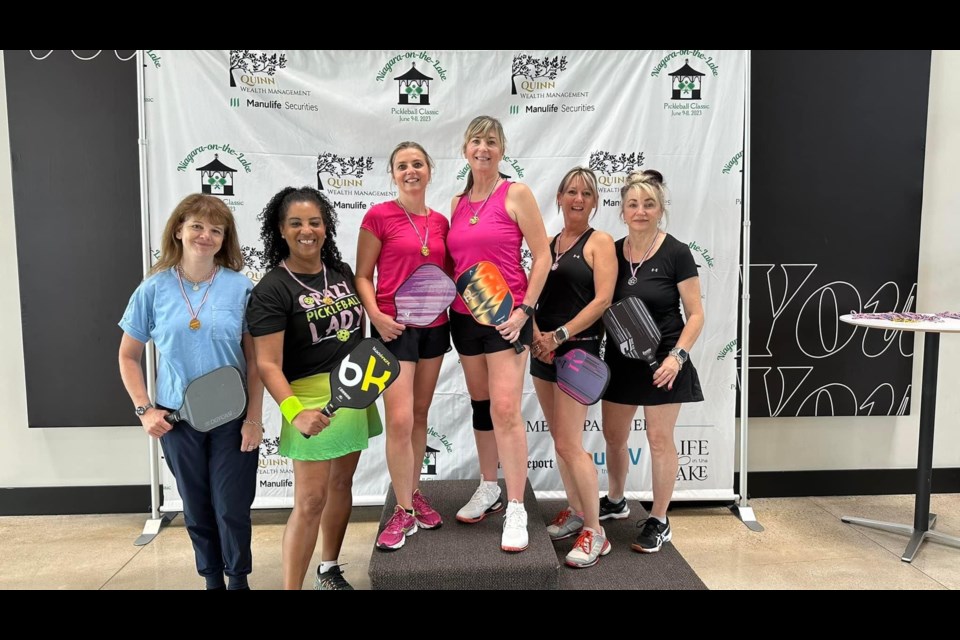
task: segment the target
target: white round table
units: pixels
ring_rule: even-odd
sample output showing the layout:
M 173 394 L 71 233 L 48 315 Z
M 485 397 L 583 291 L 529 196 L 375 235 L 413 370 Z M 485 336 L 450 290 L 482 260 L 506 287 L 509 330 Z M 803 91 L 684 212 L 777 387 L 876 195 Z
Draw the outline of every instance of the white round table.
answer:
M 937 382 L 940 333 L 960 333 L 960 320 L 946 319 L 942 322 L 896 322 L 884 320 L 853 319 L 850 314 L 840 316 L 841 321 L 852 325 L 875 329 L 921 332 L 925 333 L 919 429 L 919 437 L 914 520 L 913 526 L 844 516 L 840 519 L 844 522 L 907 536 L 911 538 L 900 560 L 911 563 L 924 540 L 928 539 L 953 547 L 960 548 L 960 538 L 949 536 L 933 530 L 938 516 L 930 513 L 930 504 Z

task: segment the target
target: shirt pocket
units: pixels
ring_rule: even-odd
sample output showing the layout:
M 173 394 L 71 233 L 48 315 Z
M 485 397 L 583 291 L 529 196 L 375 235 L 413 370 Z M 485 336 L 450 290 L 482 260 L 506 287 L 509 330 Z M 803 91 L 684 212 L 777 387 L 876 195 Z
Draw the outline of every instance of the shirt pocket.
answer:
M 241 341 L 243 318 L 245 311 L 244 305 L 238 304 L 221 304 L 217 305 L 213 305 L 213 324 L 212 339 L 217 340 L 230 341 L 236 343 Z

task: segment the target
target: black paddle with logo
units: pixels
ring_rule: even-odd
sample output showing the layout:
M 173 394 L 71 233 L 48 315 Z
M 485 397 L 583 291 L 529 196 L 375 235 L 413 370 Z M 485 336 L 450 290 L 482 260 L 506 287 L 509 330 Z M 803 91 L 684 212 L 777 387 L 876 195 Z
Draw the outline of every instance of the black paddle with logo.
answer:
M 331 399 L 321 412 L 330 417 L 339 408 L 364 409 L 372 404 L 396 379 L 400 372 L 400 364 L 396 357 L 376 338 L 364 338 L 330 373 Z M 303 434 L 307 439 L 311 436 Z
M 603 314 L 603 322 L 606 328 L 611 342 L 627 358 L 643 360 L 655 371 L 660 367 L 656 359 L 656 353 L 661 341 L 661 334 L 657 325 L 643 302 L 638 297 L 628 297 L 610 306 Z

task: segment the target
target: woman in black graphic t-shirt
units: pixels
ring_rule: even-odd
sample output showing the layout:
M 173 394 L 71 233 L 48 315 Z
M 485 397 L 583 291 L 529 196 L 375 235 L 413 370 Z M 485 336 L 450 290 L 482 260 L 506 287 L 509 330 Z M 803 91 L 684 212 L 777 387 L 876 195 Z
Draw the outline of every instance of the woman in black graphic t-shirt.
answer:
M 275 195 L 264 209 L 261 233 L 269 273 L 255 286 L 246 317 L 254 339 L 261 376 L 267 389 L 280 406 L 282 417 L 280 453 L 293 459 L 295 486 L 294 507 L 283 536 L 282 555 L 284 588 L 300 589 L 317 540 L 319 530 L 323 529 L 321 561 L 315 587 L 325 590 L 352 590 L 343 577 L 337 561 L 352 506 L 352 479 L 362 450 L 367 447 L 368 438 L 383 431 L 375 404 L 365 410 L 339 409 L 331 419 L 320 412 L 330 398 L 330 372 L 363 338 L 364 312 L 354 286 L 353 271 L 343 262 L 335 241 L 337 217 L 330 202 L 317 189 L 287 187 Z

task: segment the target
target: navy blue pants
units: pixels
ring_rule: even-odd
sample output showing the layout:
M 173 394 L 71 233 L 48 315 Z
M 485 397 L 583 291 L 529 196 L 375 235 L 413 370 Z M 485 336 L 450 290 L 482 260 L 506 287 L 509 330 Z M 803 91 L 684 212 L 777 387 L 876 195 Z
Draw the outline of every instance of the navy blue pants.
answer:
M 165 458 L 176 480 L 179 493 L 182 498 L 185 523 L 194 548 L 198 573 L 205 577 L 225 574 L 229 576 L 246 576 L 252 572 L 251 538 L 252 534 L 251 509 L 256 490 L 259 451 L 240 452 L 242 420 L 238 419 L 206 433 L 197 432 L 182 420 L 160 439 Z

